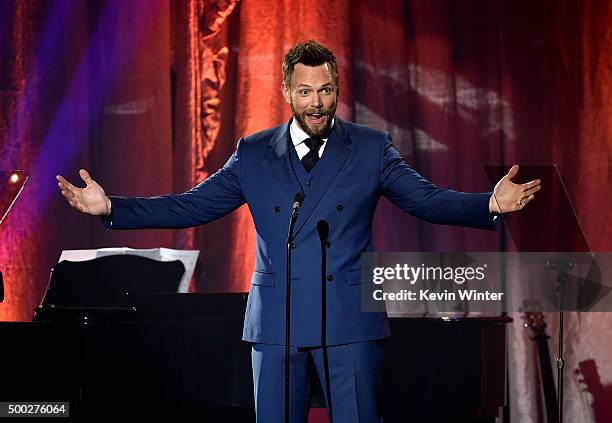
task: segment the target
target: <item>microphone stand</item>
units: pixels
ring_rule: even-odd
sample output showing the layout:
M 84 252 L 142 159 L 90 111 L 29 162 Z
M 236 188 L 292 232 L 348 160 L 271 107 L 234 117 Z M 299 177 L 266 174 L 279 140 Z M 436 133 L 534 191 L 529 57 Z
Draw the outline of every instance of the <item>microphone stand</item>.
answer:
M 557 394 L 558 416 L 558 422 L 563 423 L 563 413 L 564 397 L 563 390 L 564 384 L 563 380 L 564 362 L 563 350 L 564 340 L 564 311 L 565 289 L 566 285 L 569 280 L 567 272 L 573 268 L 573 262 L 568 259 L 552 259 L 547 261 L 548 270 L 557 271 L 557 289 L 559 292 L 559 314 L 558 347 L 557 370 Z
M 322 315 L 321 322 L 321 341 L 323 356 L 323 360 L 325 380 L 325 386 L 327 402 L 328 414 L 330 423 L 333 423 L 333 409 L 332 405 L 330 381 L 326 333 L 327 324 L 326 301 L 326 278 L 327 274 L 326 267 L 326 250 L 328 245 L 329 225 L 325 220 L 320 220 L 317 224 L 317 229 L 321 243 L 321 311 Z
M 287 238 L 286 263 L 286 306 L 285 315 L 286 319 L 285 338 L 285 385 L 284 390 L 285 404 L 285 423 L 289 423 L 289 399 L 290 377 L 290 328 L 291 288 L 291 267 L 292 249 L 294 248 L 293 239 L 293 235 L 294 227 L 298 217 L 299 208 L 304 198 L 304 194 L 301 192 L 295 193 Z

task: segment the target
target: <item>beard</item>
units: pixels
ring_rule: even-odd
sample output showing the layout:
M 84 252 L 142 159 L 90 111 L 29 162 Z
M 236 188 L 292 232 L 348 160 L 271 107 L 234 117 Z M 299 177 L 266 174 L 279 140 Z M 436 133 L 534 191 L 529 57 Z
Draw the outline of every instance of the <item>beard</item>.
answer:
M 309 137 L 322 139 L 327 138 L 331 128 L 332 122 L 336 109 L 336 102 L 333 107 L 329 109 L 314 109 L 305 111 L 300 114 L 296 110 L 292 101 L 291 103 L 291 108 L 294 117 L 300 126 Z M 321 122 L 319 123 L 311 123 L 308 118 L 314 114 L 318 115 Z

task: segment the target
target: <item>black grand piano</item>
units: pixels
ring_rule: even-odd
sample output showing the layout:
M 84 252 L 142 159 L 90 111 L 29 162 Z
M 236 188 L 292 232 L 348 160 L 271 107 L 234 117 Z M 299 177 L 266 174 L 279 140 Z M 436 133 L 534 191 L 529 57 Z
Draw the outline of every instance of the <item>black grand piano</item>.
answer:
M 180 262 L 159 262 L 136 256 L 110 256 L 82 263 L 61 262 L 54 268 L 47 293 L 32 322 L 0 322 L 0 401 L 49 401 L 69 402 L 71 419 L 82 421 L 100 418 L 168 416 L 175 421 L 231 422 L 254 422 L 250 345 L 240 340 L 247 294 L 175 294 L 183 268 Z M 512 319 L 500 317 L 448 319 L 428 318 L 391 318 L 392 337 L 386 340 L 383 379 L 383 422 L 495 422 L 505 403 L 506 373 L 506 324 Z M 323 406 L 320 394 L 315 388 L 313 406 Z

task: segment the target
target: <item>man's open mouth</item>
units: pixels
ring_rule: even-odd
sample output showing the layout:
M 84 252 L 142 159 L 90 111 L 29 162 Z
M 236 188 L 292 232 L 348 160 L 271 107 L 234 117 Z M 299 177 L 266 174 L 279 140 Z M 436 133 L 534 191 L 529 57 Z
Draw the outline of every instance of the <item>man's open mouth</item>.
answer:
M 307 114 L 307 119 L 308 123 L 316 125 L 324 122 L 326 114 L 322 113 L 314 113 L 310 114 Z

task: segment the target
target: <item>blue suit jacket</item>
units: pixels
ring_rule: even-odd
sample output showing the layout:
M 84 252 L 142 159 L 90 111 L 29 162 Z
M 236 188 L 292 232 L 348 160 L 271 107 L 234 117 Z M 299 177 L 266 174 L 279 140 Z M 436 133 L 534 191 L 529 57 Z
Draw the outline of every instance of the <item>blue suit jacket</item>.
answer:
M 384 338 L 390 334 L 385 313 L 368 313 L 360 311 L 360 253 L 372 250 L 372 220 L 378 200 L 382 194 L 403 210 L 425 221 L 487 229 L 494 228 L 488 207 L 490 193 L 472 194 L 438 188 L 409 167 L 393 146 L 389 134 L 365 126 L 344 122 L 337 118 L 321 158 L 309 175 L 305 172 L 289 139 L 288 123 L 240 139 L 235 152 L 221 169 L 188 192 L 148 198 L 112 197 L 112 229 L 161 228 L 183 228 L 207 223 L 234 210 L 247 202 L 256 226 L 256 263 L 251 282 L 243 334 L 244 341 L 277 344 L 284 344 L 286 275 L 286 236 L 294 194 L 302 189 L 305 196 L 295 228 L 295 247 L 293 251 L 292 272 L 291 344 L 295 346 L 316 346 L 321 344 L 321 250 L 316 225 L 322 218 L 330 224 L 329 240 L 331 244 L 327 251 L 327 273 L 334 278 L 327 285 L 327 341 L 331 345 Z

